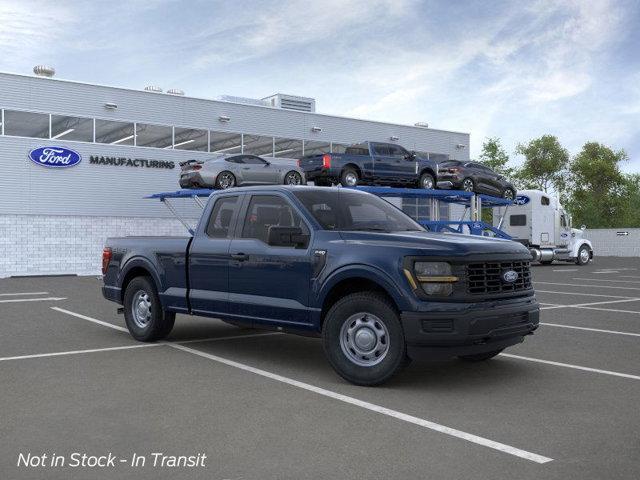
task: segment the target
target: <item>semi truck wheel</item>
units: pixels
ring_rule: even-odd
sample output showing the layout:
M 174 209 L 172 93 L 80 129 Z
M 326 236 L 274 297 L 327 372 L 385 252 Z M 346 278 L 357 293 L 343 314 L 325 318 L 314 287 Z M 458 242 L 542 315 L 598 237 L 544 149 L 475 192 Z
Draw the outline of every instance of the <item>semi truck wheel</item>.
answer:
M 581 265 L 585 265 L 589 263 L 590 259 L 590 252 L 589 248 L 585 245 L 582 245 L 579 250 L 576 259 L 576 264 Z
M 127 286 L 124 295 L 124 316 L 127 327 L 131 335 L 137 340 L 145 342 L 150 342 L 164 338 L 170 334 L 175 322 L 175 313 L 163 311 L 161 303 L 155 286 L 150 277 L 135 277 Z
M 338 374 L 348 381 L 357 385 L 370 386 L 381 384 L 389 379 L 407 364 L 406 347 L 402 326 L 395 308 L 384 296 L 374 292 L 358 292 L 346 296 L 336 302 L 330 309 L 326 316 L 322 333 L 323 347 L 330 364 Z
M 493 351 L 479 354 L 467 355 L 459 356 L 458 358 L 465 361 L 472 362 L 476 362 L 488 360 L 496 356 L 501 353 L 503 349 Z

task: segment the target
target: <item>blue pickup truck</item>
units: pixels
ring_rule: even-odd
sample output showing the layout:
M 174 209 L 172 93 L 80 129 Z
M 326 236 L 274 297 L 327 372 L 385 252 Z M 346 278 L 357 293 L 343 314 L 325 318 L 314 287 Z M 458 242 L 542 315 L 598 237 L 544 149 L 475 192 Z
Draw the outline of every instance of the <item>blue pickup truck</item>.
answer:
M 358 185 L 374 185 L 413 187 L 427 189 L 436 189 L 438 169 L 437 162 L 408 151 L 399 145 L 390 143 L 365 142 L 360 144 L 352 145 L 346 148 L 345 153 L 329 153 L 305 156 L 298 161 L 299 167 L 303 169 L 307 180 L 313 181 L 315 186 L 326 186 L 339 183 L 347 187 L 354 187 Z
M 135 340 L 153 341 L 168 337 L 177 313 L 213 317 L 234 324 L 321 337 L 326 356 L 337 373 L 349 381 L 363 386 L 385 382 L 413 358 L 441 359 L 455 357 L 471 361 L 487 360 L 522 340 L 539 326 L 539 307 L 531 284 L 528 249 L 514 241 L 429 232 L 393 205 L 374 195 L 353 189 L 298 186 L 244 187 L 212 193 L 192 237 L 132 237 L 107 239 L 103 254 L 103 296 L 121 305 L 128 329 Z

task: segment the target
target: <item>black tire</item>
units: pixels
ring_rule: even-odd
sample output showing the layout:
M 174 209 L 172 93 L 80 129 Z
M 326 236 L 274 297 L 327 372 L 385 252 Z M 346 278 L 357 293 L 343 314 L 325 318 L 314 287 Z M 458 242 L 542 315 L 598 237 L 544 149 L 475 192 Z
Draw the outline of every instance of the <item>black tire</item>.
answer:
M 466 178 L 462 181 L 461 186 L 461 190 L 466 191 L 475 192 L 475 182 L 470 178 Z
M 215 189 L 227 189 L 236 186 L 237 182 L 235 177 L 232 172 L 226 171 L 222 171 L 224 172 L 220 172 L 216 178 L 215 185 Z M 227 177 L 230 182 L 229 185 L 226 181 Z
M 591 258 L 590 254 L 590 250 L 586 245 L 582 245 L 578 251 L 578 253 L 575 262 L 578 265 L 586 265 L 590 262 Z M 583 252 L 587 251 L 586 255 L 586 259 L 585 260 L 585 255 Z
M 340 180 L 341 185 L 345 187 L 354 187 L 358 184 L 360 179 L 358 174 L 356 170 L 350 167 L 346 167 L 341 173 Z
M 124 295 L 124 315 L 126 324 L 130 333 L 136 340 L 144 342 L 151 342 L 162 339 L 168 336 L 174 326 L 175 320 L 175 313 L 163 311 L 159 297 L 155 286 L 151 278 L 144 276 L 134 278 L 127 286 Z M 149 305 L 148 309 L 149 315 L 146 322 L 143 325 L 139 314 L 134 313 L 138 304 L 138 300 L 142 301 L 141 291 L 147 297 Z
M 353 384 L 365 386 L 373 386 L 385 382 L 401 370 L 407 363 L 406 347 L 403 329 L 395 308 L 385 296 L 374 292 L 358 292 L 346 296 L 336 302 L 330 309 L 325 318 L 322 333 L 323 348 L 330 364 L 339 375 Z M 347 335 L 343 335 L 343 328 L 348 328 L 347 320 L 352 326 L 357 322 L 371 322 L 370 332 L 378 329 L 385 334 L 377 338 L 385 339 L 381 346 L 385 349 L 383 354 L 378 355 L 377 345 L 368 351 L 368 355 L 372 360 L 360 360 L 366 362 L 379 362 L 371 365 L 358 365 L 353 359 L 354 353 L 344 353 L 350 349 L 347 340 Z
M 470 362 L 476 362 L 485 361 L 495 357 L 496 356 L 501 353 L 505 349 L 500 349 L 493 351 L 479 354 L 467 355 L 459 356 L 458 358 L 465 361 Z
M 418 185 L 418 188 L 423 189 L 434 189 L 436 188 L 436 184 L 434 176 L 430 173 L 424 172 L 420 177 Z M 425 185 L 429 185 L 430 186 L 425 186 Z
M 286 185 L 302 185 L 303 183 L 302 177 L 299 172 L 293 170 L 291 171 L 290 171 L 285 174 L 283 183 Z M 295 177 L 296 181 L 292 181 L 293 177 Z
M 502 194 L 502 198 L 512 200 L 516 199 L 515 198 L 515 192 L 512 188 L 506 187 L 508 188 L 505 188 Z

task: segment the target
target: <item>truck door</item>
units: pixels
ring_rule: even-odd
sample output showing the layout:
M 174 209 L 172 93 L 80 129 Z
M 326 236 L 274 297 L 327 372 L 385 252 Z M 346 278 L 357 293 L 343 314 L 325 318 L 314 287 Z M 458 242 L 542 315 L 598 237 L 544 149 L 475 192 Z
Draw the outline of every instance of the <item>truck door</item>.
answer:
M 228 298 L 228 276 L 230 259 L 229 249 L 243 195 L 231 195 L 220 196 L 215 202 L 208 219 L 202 218 L 206 223 L 200 226 L 191 244 L 189 255 L 189 280 L 190 284 L 189 295 L 192 311 L 201 314 L 225 314 L 229 311 Z
M 569 245 L 571 238 L 571 229 L 567 214 L 561 208 L 558 212 L 559 219 L 559 223 L 556 235 L 557 235 L 556 241 L 556 245 L 565 247 Z
M 392 164 L 395 160 L 390 154 L 388 146 L 387 144 L 370 143 L 370 153 L 373 160 L 373 180 L 380 180 L 389 181 L 393 176 L 393 169 Z
M 390 161 L 390 167 L 389 169 L 394 178 L 396 178 L 398 182 L 405 183 L 415 183 L 417 180 L 417 161 L 407 150 L 400 146 L 391 144 L 388 145 Z
M 278 194 L 256 194 L 247 197 L 235 236 L 230 245 L 231 260 L 229 272 L 230 315 L 251 319 L 255 324 L 268 324 L 273 322 L 296 325 L 310 324 L 308 304 L 312 257 L 309 246 L 303 248 L 271 246 L 267 244 L 269 226 L 300 227 L 306 233 L 310 232 L 309 227 L 286 197 Z

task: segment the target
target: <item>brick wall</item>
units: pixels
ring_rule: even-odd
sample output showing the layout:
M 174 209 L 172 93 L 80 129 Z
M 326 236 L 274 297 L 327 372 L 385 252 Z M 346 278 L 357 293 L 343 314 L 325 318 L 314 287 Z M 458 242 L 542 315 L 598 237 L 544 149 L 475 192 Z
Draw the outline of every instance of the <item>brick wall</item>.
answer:
M 183 236 L 188 234 L 179 220 L 164 218 L 113 217 L 74 216 L 6 215 L 0 215 L 0 278 L 18 275 L 53 275 L 62 274 L 99 275 L 101 268 L 101 255 L 106 237 L 137 235 L 172 235 Z M 192 220 L 193 225 L 197 220 Z

